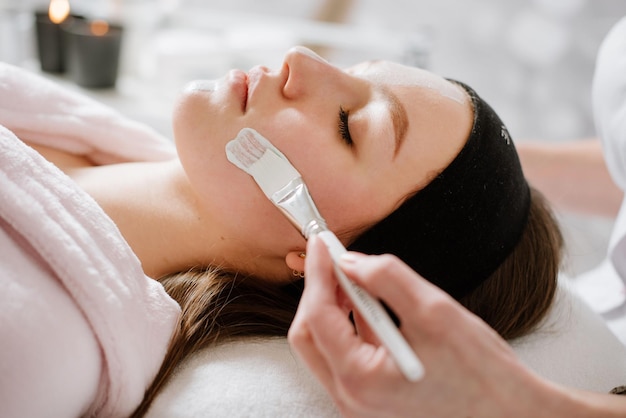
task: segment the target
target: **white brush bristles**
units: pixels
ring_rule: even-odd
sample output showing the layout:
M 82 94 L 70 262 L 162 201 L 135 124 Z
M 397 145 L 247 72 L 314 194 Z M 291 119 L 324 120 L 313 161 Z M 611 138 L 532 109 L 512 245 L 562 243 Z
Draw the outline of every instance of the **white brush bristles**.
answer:
M 238 134 L 235 139 L 231 140 L 226 146 L 227 155 L 229 160 L 245 171 L 263 155 L 268 148 L 267 145 L 262 142 L 262 140 L 268 141 L 254 130 L 250 128 L 243 128 Z
M 281 189 L 294 179 L 300 177 L 300 173 L 295 169 L 284 155 L 265 138 L 256 131 L 250 128 L 244 128 L 239 133 L 236 138 L 230 141 L 226 146 L 226 152 L 228 160 L 247 173 L 252 176 L 267 197 L 271 199 L 272 195 L 277 191 Z

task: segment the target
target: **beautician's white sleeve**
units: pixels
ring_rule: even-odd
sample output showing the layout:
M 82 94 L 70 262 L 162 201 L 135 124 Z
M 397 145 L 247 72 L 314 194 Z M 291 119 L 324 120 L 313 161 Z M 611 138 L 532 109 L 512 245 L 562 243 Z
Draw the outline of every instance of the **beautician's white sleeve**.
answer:
M 592 89 L 592 99 L 594 116 L 597 132 L 602 142 L 606 162 L 613 179 L 620 188 L 626 191 L 626 17 L 623 17 L 609 32 L 601 45 L 598 55 Z M 620 275 L 622 279 L 626 281 L 626 199 L 620 210 L 609 245 L 609 255 L 614 266 Z
M 611 29 L 601 45 L 597 59 L 592 91 L 593 109 L 597 133 L 602 141 L 606 161 L 614 180 L 622 190 L 626 190 L 626 16 Z

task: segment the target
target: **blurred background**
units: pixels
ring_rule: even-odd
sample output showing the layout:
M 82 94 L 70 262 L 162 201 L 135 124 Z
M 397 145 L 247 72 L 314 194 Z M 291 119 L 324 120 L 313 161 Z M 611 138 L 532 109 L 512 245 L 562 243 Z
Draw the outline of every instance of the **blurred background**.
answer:
M 149 124 L 171 138 L 170 117 L 173 100 L 182 86 L 191 79 L 219 77 L 232 68 L 248 69 L 257 64 L 279 67 L 286 49 L 295 44 L 309 45 L 337 65 L 344 66 L 369 59 L 383 58 L 423 67 L 445 76 L 465 81 L 476 89 L 499 113 L 518 142 L 530 138 L 551 141 L 589 138 L 595 135 L 590 108 L 590 86 L 598 46 L 610 27 L 626 13 L 626 1 L 620 0 L 313 0 L 286 1 L 270 0 L 71 0 L 72 11 L 93 18 L 101 18 L 123 24 L 124 30 L 119 76 L 115 88 L 84 91 L 131 117 Z M 22 0 L 0 0 L 0 60 L 39 72 L 35 45 L 33 10 L 48 8 L 48 1 Z M 568 272 L 573 275 L 587 270 L 603 260 L 612 219 L 583 217 L 560 213 L 569 245 Z M 62 75 L 44 74 L 72 88 L 79 88 Z

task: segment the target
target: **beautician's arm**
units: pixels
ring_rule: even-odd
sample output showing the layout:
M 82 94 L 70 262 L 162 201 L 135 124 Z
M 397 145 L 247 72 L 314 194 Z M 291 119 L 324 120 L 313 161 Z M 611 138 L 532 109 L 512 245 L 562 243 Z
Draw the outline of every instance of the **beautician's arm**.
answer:
M 611 178 L 604 159 L 600 141 L 594 138 L 575 141 L 562 142 L 533 141 L 535 140 L 517 141 L 516 146 L 521 160 L 525 175 L 531 184 L 541 191 L 556 208 L 588 215 L 594 215 L 612 217 L 616 216 L 623 198 L 623 193 Z
M 488 326 L 440 290 L 421 278 L 395 257 L 354 255 L 343 262 L 343 268 L 350 277 L 392 307 L 402 322 L 401 330 L 424 364 L 426 372 L 424 379 L 416 383 L 407 382 L 383 347 L 369 338 L 361 337 L 370 333 L 356 334 L 347 317 L 328 254 L 321 241 L 313 237 L 307 246 L 305 291 L 289 335 L 289 342 L 327 390 L 344 416 L 357 417 L 458 417 L 462 416 L 483 417 L 623 417 L 626 413 L 626 396 L 589 393 L 563 388 L 543 380 L 521 364 L 509 346 Z

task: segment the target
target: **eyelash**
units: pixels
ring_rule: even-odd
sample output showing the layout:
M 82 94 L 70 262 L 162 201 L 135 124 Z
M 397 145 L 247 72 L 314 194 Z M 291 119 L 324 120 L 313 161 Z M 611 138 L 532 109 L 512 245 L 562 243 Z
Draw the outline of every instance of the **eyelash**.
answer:
M 353 145 L 353 141 L 349 130 L 349 126 L 348 122 L 349 112 L 344 110 L 340 105 L 339 114 L 339 121 L 338 125 L 340 134 L 342 138 L 347 145 L 351 146 Z

